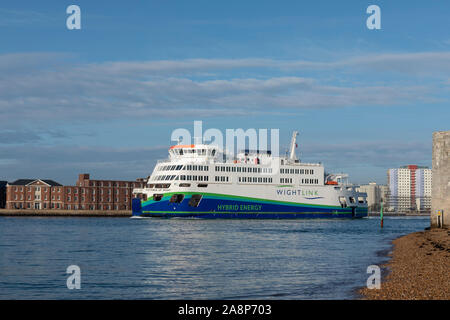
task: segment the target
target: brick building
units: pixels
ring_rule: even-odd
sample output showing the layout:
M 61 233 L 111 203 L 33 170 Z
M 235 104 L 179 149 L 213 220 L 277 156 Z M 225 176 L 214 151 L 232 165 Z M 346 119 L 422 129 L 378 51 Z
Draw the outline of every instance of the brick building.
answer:
M 20 179 L 7 185 L 7 195 L 6 208 L 11 209 L 54 209 L 77 210 L 131 210 L 131 206 L 132 192 L 133 188 L 140 188 L 144 187 L 145 183 L 144 179 L 139 179 L 135 181 L 95 180 L 91 180 L 89 174 L 80 174 L 75 186 L 64 186 L 52 180 L 30 179 Z

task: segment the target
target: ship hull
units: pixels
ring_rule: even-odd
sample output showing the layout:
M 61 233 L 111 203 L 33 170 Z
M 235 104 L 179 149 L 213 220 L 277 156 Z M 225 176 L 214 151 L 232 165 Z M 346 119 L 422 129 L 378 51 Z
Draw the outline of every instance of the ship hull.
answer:
M 368 216 L 367 207 L 343 208 L 341 206 L 323 205 L 263 199 L 215 194 L 202 193 L 202 198 L 197 207 L 193 207 L 189 204 L 191 195 L 187 195 L 180 203 L 174 203 L 169 201 L 173 193 L 168 193 L 159 201 L 133 199 L 133 216 L 150 217 L 161 217 L 168 218 L 175 217 L 217 219 L 241 218 L 248 219 L 291 219 L 314 218 L 360 218 Z

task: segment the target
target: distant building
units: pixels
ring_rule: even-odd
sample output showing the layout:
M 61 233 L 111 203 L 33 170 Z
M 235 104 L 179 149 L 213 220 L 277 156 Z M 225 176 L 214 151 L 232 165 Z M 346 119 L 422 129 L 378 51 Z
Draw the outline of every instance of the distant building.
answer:
M 3 208 L 5 208 L 6 204 L 6 189 L 7 181 L 0 181 L 0 209 Z
M 387 205 L 390 210 L 401 212 L 420 211 L 429 212 L 431 208 L 432 170 L 427 167 L 420 167 L 416 165 L 409 165 L 396 169 L 389 169 L 387 173 L 388 184 L 389 190 L 387 200 Z
M 146 182 L 143 178 L 136 181 L 102 180 L 91 180 L 89 174 L 80 174 L 75 186 L 64 186 L 52 180 L 36 179 L 20 179 L 14 182 L 7 184 L 7 192 L 6 208 L 11 209 L 55 209 L 78 210 L 131 210 L 131 206 L 132 192 L 133 188 L 143 188 Z
M 388 191 L 388 187 L 385 185 L 379 185 L 374 182 L 372 182 L 367 185 L 362 185 L 358 188 L 360 192 L 365 192 L 367 195 L 367 199 L 368 207 L 369 211 L 379 211 L 381 207 L 381 202 L 385 203 L 386 202 L 386 198 Z

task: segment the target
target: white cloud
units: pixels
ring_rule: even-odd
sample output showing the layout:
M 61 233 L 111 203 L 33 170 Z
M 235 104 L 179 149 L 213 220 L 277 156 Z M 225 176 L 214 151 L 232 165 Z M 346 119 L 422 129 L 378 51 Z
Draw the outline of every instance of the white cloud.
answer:
M 305 77 L 298 76 L 298 70 L 306 69 L 331 71 L 338 68 L 350 72 L 369 69 L 375 72 L 387 70 L 409 73 L 413 71 L 422 73 L 450 71 L 450 53 L 439 53 L 390 54 L 354 57 L 341 61 L 328 62 L 284 61 L 265 59 L 193 59 L 176 61 L 112 62 L 89 64 L 60 65 L 68 56 L 48 53 L 42 54 L 12 54 L 0 56 L 0 111 L 2 115 L 0 122 L 5 127 L 14 123 L 47 122 L 56 120 L 85 121 L 98 121 L 104 119 L 122 119 L 128 117 L 153 117 L 178 116 L 182 114 L 200 114 L 204 117 L 224 114 L 233 115 L 280 111 L 289 111 L 308 108 L 327 108 L 405 105 L 420 102 L 437 102 L 435 95 L 437 89 L 425 80 L 419 85 L 387 81 L 375 85 L 363 84 L 347 79 L 344 85 L 325 79 L 320 75 Z M 248 69 L 253 69 L 252 76 L 248 76 Z M 273 69 L 272 73 L 267 74 L 267 69 Z

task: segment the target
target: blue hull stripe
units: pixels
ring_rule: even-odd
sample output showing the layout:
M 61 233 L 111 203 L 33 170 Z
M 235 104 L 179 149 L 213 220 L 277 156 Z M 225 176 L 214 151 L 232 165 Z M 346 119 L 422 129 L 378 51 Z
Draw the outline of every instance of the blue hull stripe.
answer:
M 171 203 L 168 198 L 164 198 L 160 201 L 148 201 L 143 203 L 138 199 L 133 199 L 133 215 L 138 216 L 161 217 L 185 217 L 208 218 L 241 218 L 274 219 L 287 218 L 291 219 L 296 218 L 357 218 L 367 216 L 367 208 L 356 208 L 354 214 L 351 208 L 345 208 L 329 206 L 316 206 L 287 203 L 273 203 L 261 201 L 224 198 L 205 196 L 205 194 L 197 207 L 192 207 L 188 205 L 190 198 L 188 196 L 180 203 Z

